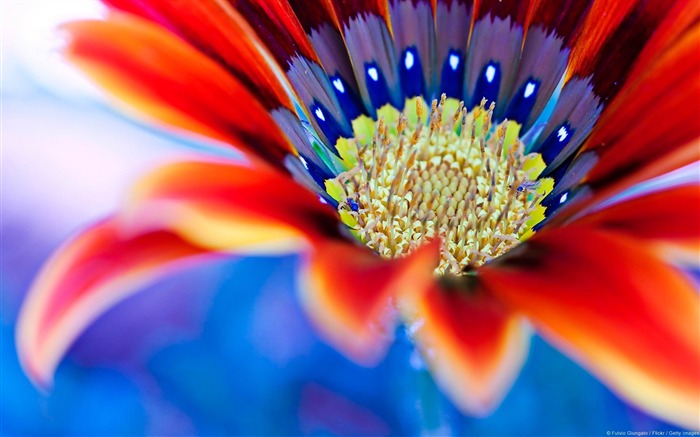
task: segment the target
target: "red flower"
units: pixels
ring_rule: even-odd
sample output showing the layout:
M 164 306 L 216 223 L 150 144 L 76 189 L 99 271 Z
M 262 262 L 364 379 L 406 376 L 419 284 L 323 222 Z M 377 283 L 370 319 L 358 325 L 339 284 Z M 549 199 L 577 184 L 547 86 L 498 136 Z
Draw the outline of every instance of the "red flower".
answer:
M 628 401 L 671 422 L 697 429 L 700 398 L 700 307 L 696 287 L 681 268 L 687 261 L 697 266 L 700 237 L 700 191 L 698 185 L 676 186 L 610 203 L 610 199 L 636 184 L 698 160 L 698 137 L 700 6 L 694 1 L 447 0 L 325 1 L 108 0 L 114 10 L 105 21 L 69 23 L 67 56 L 129 108 L 158 122 L 214 139 L 243 151 L 248 163 L 206 160 L 170 164 L 155 171 L 138 184 L 121 211 L 70 240 L 43 268 L 24 306 L 17 336 L 24 367 L 36 382 L 49 385 L 55 367 L 78 334 L 110 306 L 155 277 L 189 264 L 235 253 L 302 253 L 306 261 L 299 287 L 305 307 L 324 338 L 358 362 L 370 364 L 380 359 L 391 339 L 397 307 L 443 391 L 466 413 L 485 414 L 496 406 L 516 376 L 527 352 L 530 325 Z M 428 112 L 425 102 L 441 95 Z

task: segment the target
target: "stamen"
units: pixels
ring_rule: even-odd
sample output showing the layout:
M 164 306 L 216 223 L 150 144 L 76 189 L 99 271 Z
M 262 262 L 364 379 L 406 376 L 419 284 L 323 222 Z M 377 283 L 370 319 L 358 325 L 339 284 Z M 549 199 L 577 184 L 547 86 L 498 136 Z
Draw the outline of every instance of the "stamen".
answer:
M 382 117 L 376 122 L 373 137 L 362 144 L 360 139 L 354 139 L 356 166 L 331 182 L 343 189 L 338 209 L 352 218 L 354 231 L 363 242 L 386 258 L 406 256 L 425 241 L 439 236 L 442 240 L 441 261 L 435 273 L 460 275 L 503 254 L 518 244 L 531 228 L 531 214 L 539 207 L 540 195 L 523 166 L 533 157 L 523 155 L 523 144 L 508 133 L 515 126 L 506 120 L 493 129 L 492 122 L 495 104 L 486 105 L 486 99 L 469 114 L 463 102 L 448 101 L 444 93 L 439 100 L 433 100 L 427 122 L 428 129 L 424 129 L 424 107 L 421 99 L 416 99 L 413 120 L 404 112 L 390 121 Z

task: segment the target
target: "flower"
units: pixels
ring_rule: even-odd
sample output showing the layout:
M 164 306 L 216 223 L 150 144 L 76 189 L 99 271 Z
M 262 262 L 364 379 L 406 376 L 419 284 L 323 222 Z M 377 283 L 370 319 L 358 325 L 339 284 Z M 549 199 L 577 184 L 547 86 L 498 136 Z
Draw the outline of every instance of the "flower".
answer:
M 119 212 L 83 231 L 60 249 L 41 271 L 23 307 L 18 332 L 19 351 L 26 371 L 39 384 L 49 385 L 55 368 L 72 342 L 97 316 L 150 280 L 187 265 L 239 253 L 302 253 L 305 261 L 298 288 L 309 315 L 324 338 L 359 363 L 377 363 L 390 342 L 398 311 L 442 390 L 467 414 L 488 414 L 506 393 L 525 359 L 531 326 L 626 400 L 651 413 L 682 426 L 697 428 L 700 398 L 700 309 L 696 287 L 683 268 L 697 266 L 700 196 L 697 184 L 674 186 L 633 196 L 618 196 L 634 185 L 697 161 L 700 130 L 695 108 L 700 92 L 697 50 L 700 33 L 698 2 L 455 0 L 326 1 L 311 5 L 300 0 L 171 1 L 106 0 L 113 9 L 106 20 L 68 23 L 66 55 L 128 108 L 157 122 L 213 139 L 244 152 L 246 163 L 211 158 L 168 164 L 141 179 Z

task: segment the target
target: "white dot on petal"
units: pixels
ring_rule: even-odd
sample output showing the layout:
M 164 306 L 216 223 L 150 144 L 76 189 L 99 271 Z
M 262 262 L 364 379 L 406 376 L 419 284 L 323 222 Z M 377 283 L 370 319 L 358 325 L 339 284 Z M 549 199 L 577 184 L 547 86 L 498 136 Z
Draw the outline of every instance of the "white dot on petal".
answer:
M 489 83 L 493 82 L 496 73 L 496 69 L 494 66 L 490 65 L 486 68 L 485 75 L 486 78 Z
M 561 204 L 565 203 L 568 198 L 568 193 L 564 193 L 561 197 L 559 201 L 560 205 Z
M 308 164 L 306 160 L 303 156 L 299 156 L 299 158 L 301 161 L 304 167 L 308 170 L 309 168 Z
M 340 78 L 337 78 L 332 81 L 332 82 L 335 88 L 341 93 L 345 93 L 345 89 L 343 84 Z
M 559 142 L 563 142 L 568 136 L 568 132 L 565 126 L 563 126 L 558 130 L 557 134 L 559 141 Z
M 378 76 L 378 72 L 376 68 L 375 67 L 371 67 L 369 68 L 368 68 L 367 72 L 371 79 L 375 81 L 378 81 L 379 77 Z
M 414 60 L 415 62 L 414 56 L 411 51 L 407 51 L 405 57 L 405 64 L 406 70 L 410 70 L 414 65 Z
M 449 63 L 453 71 L 456 71 L 458 67 L 460 62 L 460 58 L 458 55 L 452 54 L 451 54 L 449 58 Z
M 536 88 L 536 84 L 532 82 L 528 82 L 526 85 L 524 92 L 524 98 L 527 98 L 534 94 Z
M 322 110 L 320 109 L 322 108 L 318 108 L 315 110 L 315 114 L 320 120 L 324 121 L 326 120 Z

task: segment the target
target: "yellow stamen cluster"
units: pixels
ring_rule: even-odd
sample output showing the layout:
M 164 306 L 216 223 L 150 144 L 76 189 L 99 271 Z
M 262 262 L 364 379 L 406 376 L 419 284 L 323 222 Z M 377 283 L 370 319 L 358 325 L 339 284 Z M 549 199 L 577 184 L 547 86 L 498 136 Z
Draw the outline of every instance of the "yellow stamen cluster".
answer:
M 424 109 L 421 99 L 416 100 L 414 121 L 410 122 L 403 112 L 392 127 L 381 117 L 375 125 L 374 134 L 370 141 L 353 140 L 356 166 L 338 176 L 334 182 L 342 191 L 339 210 L 363 242 L 386 258 L 405 256 L 425 241 L 439 235 L 442 240 L 441 261 L 436 273 L 461 274 L 502 254 L 517 245 L 529 227 L 528 222 L 540 199 L 524 167 L 527 157 L 523 156 L 523 144 L 507 132 L 510 124 L 506 121 L 496 127 L 492 126 L 493 103 L 487 109 L 485 100 L 470 113 L 460 101 L 453 110 L 448 112 L 444 94 L 440 101 L 433 100 L 427 124 L 424 123 Z

